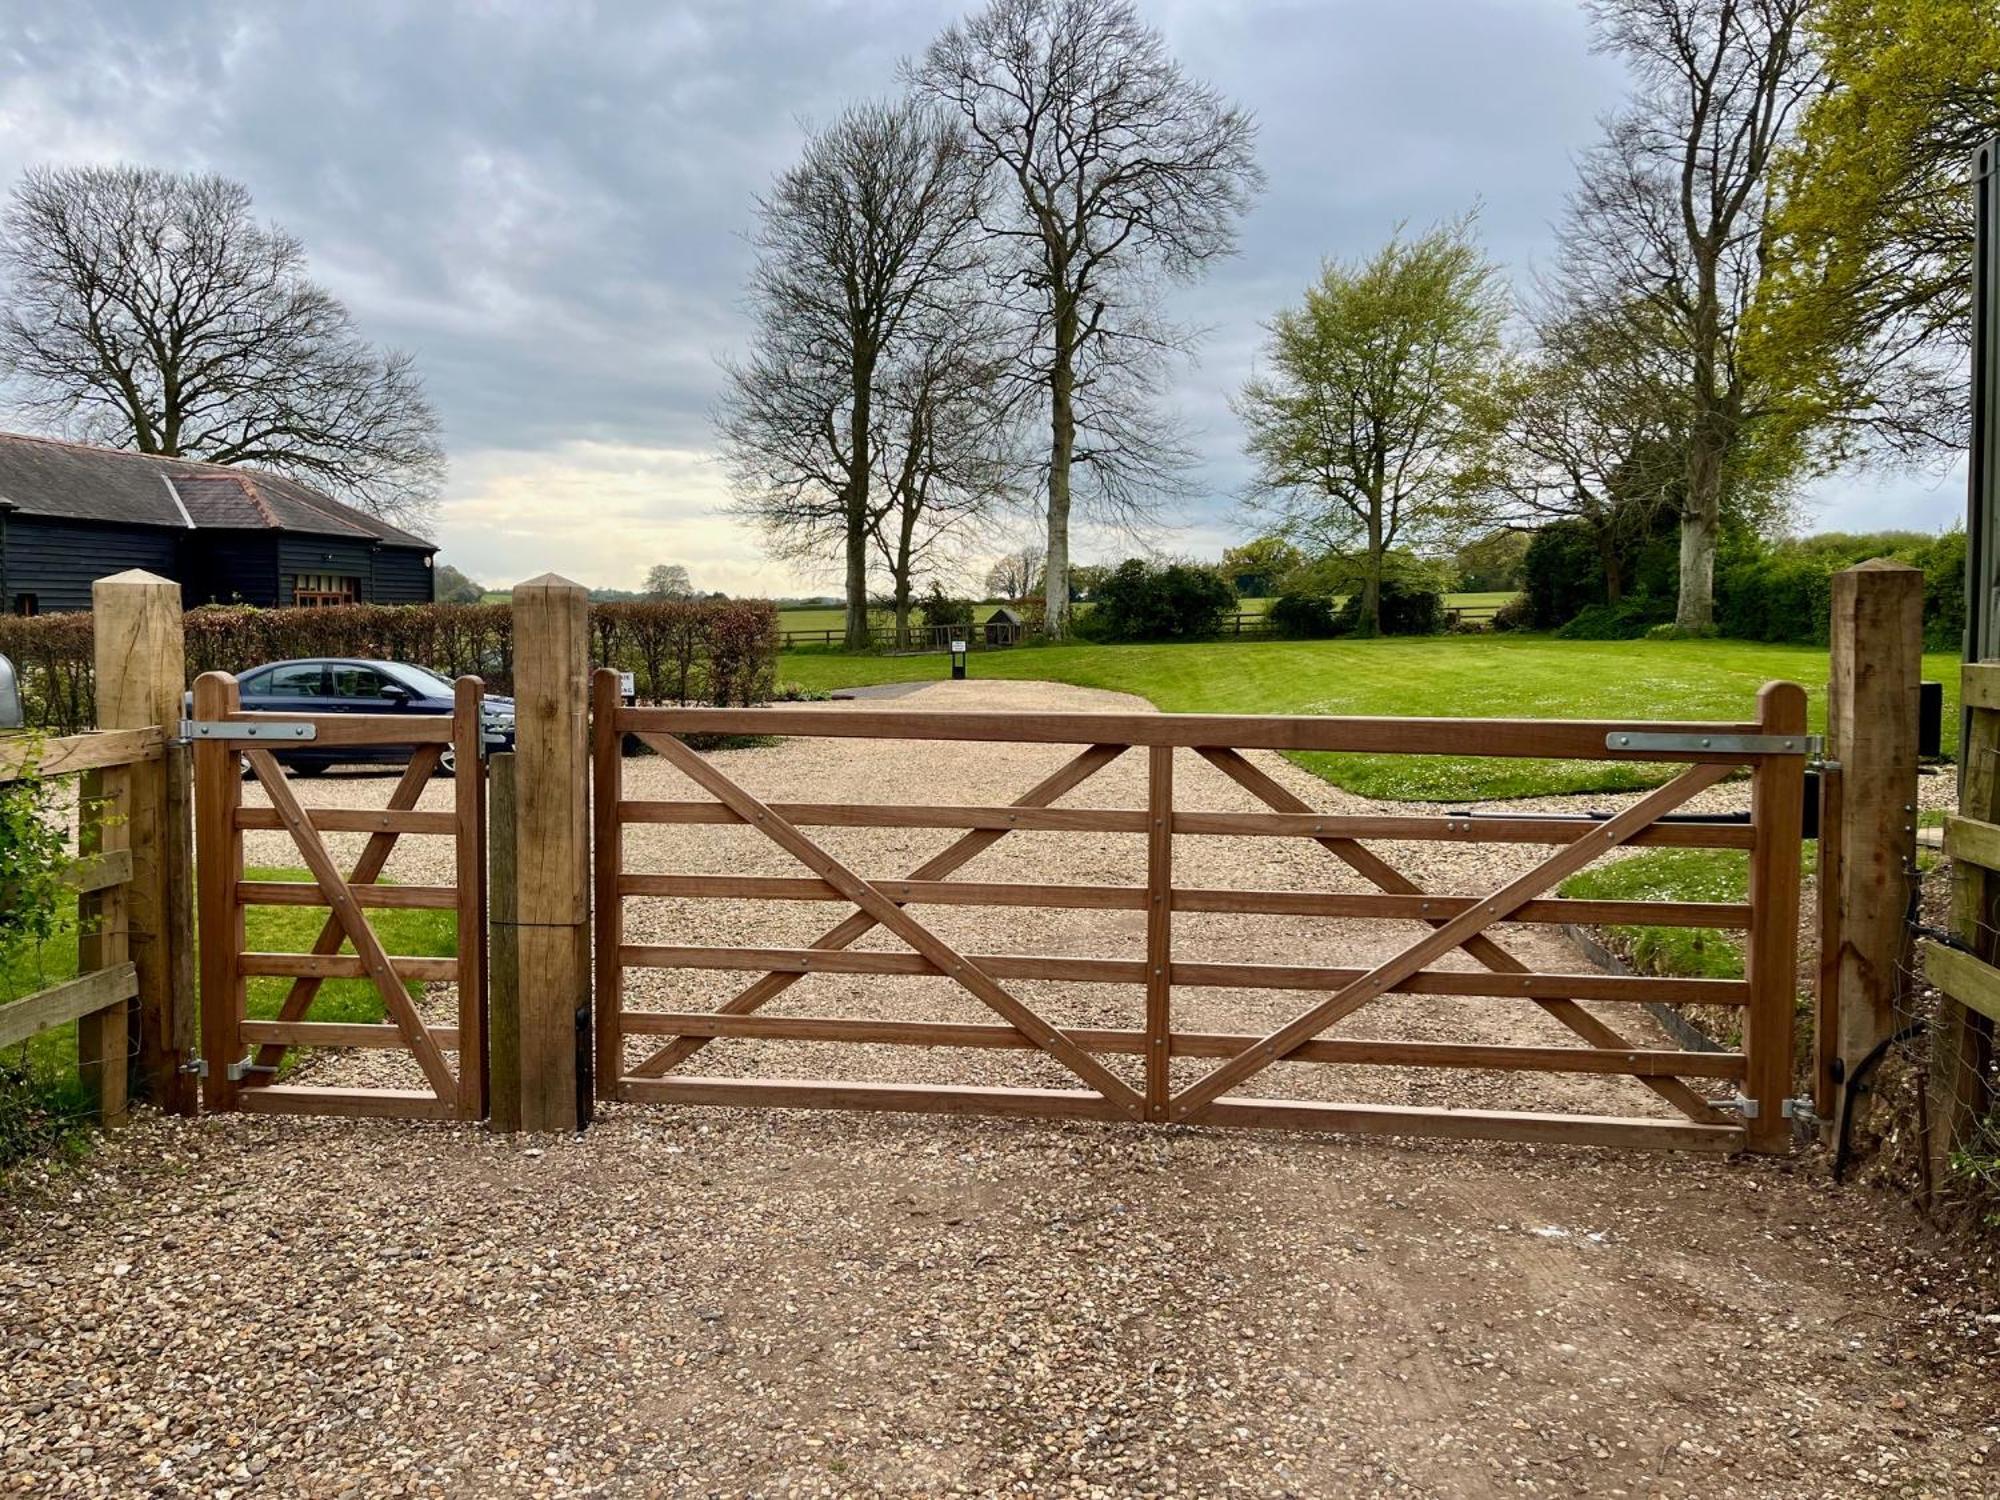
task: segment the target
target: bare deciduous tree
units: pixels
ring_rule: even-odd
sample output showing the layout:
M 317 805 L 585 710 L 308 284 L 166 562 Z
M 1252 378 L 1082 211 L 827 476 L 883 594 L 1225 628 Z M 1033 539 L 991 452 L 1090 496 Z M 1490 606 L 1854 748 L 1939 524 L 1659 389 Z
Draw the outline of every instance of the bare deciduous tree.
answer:
M 839 556 L 844 572 L 847 644 L 866 647 L 868 550 L 884 503 L 874 489 L 879 393 L 895 348 L 909 323 L 953 296 L 975 269 L 978 186 L 961 134 L 927 105 L 900 101 L 853 106 L 834 125 L 809 137 L 801 162 L 780 176 L 770 195 L 760 201 L 750 301 L 757 325 L 749 357 L 728 367 L 729 385 L 716 416 L 740 516 L 759 526 L 778 555 L 813 561 Z
M 972 526 L 1017 495 L 1028 467 L 1021 452 L 1018 392 L 1006 379 L 1011 355 L 1004 329 L 972 301 L 968 300 L 919 319 L 897 353 L 877 403 L 883 430 L 876 449 L 884 499 L 873 531 L 878 550 L 890 574 L 897 646 L 908 646 L 914 586 L 921 575 L 934 572 L 955 545 L 965 542 Z
M 1771 170 L 1795 113 L 1817 80 L 1804 27 L 1815 0 L 1592 0 L 1599 47 L 1624 59 L 1634 76 L 1634 99 L 1607 123 L 1605 140 L 1585 157 L 1564 233 L 1562 275 L 1592 303 L 1634 310 L 1643 336 L 1662 337 L 1680 367 L 1686 421 L 1677 625 L 1695 631 L 1713 626 L 1714 562 L 1724 504 L 1734 475 L 1746 472 L 1755 447 L 1763 463 L 1779 462 L 1794 435 L 1782 434 L 1782 392 L 1752 383 L 1740 354 L 1740 335 L 1764 271 L 1760 248 L 1767 217 Z
M 1029 319 L 1034 334 L 1023 373 L 1046 393 L 1048 411 L 1046 621 L 1051 634 L 1063 634 L 1069 609 L 1068 558 L 1075 466 L 1089 478 L 1083 502 L 1104 517 L 1129 521 L 1143 514 L 1150 489 L 1174 473 L 1178 456 L 1152 409 L 1166 363 L 1191 340 L 1157 316 L 1158 283 L 1190 278 L 1234 248 L 1234 225 L 1263 181 L 1253 158 L 1254 123 L 1210 87 L 1187 76 L 1128 0 L 992 0 L 985 9 L 940 34 L 910 74 L 914 86 L 957 112 L 995 190 L 983 227 L 1001 255 L 996 272 L 1007 301 Z
M 1044 576 L 1046 555 L 1045 550 L 1037 544 L 1025 544 L 1001 556 L 988 570 L 985 581 L 987 591 L 994 597 L 1013 603 L 1024 603 Z
M 379 350 L 359 337 L 343 304 L 308 278 L 299 240 L 253 219 L 248 190 L 221 177 L 121 167 L 36 168 L 25 175 L 0 219 L 0 266 L 7 278 L 7 307 L 0 319 L 0 363 L 19 411 L 81 437 L 150 454 L 267 467 L 323 486 L 385 518 L 420 529 L 431 515 L 444 467 L 437 420 L 408 354 Z
M 648 571 L 643 592 L 649 598 L 663 600 L 687 600 L 695 596 L 688 570 L 683 564 L 654 564 Z

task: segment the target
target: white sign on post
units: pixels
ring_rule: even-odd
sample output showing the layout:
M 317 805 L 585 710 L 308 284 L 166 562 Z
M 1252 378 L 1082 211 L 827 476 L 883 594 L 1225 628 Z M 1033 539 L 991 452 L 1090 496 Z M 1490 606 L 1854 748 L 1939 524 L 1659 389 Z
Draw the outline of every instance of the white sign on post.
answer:
M 619 691 L 622 698 L 628 702 L 633 701 L 636 697 L 635 673 L 623 670 L 619 675 Z
M 967 651 L 967 643 L 963 640 L 953 640 L 951 643 L 951 652 L 962 654 Z

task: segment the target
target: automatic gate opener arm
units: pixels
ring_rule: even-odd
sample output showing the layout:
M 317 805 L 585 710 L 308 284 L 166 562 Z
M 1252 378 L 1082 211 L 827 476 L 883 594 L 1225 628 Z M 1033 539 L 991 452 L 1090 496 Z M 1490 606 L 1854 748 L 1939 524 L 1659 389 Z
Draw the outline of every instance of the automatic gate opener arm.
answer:
M 1020 808 L 1038 808 L 1050 806 L 1121 756 L 1127 746 L 1093 744 L 1009 805 Z M 1005 837 L 1012 829 L 990 829 L 967 832 L 905 877 L 910 880 L 941 879 L 960 868 Z M 719 1008 L 720 1016 L 753 1013 L 804 977 L 802 973 L 773 971 L 756 980 Z M 683 1036 L 673 1040 L 631 1068 L 629 1076 L 644 1078 L 664 1076 L 716 1038 Z M 809 945 L 813 950 L 836 951 L 846 948 L 879 925 L 874 918 L 859 910 L 831 928 Z
M 1310 813 L 1313 809 L 1235 751 L 1202 749 L 1200 755 L 1278 812 Z M 1380 857 L 1353 839 L 1321 834 L 1315 841 L 1387 893 L 1422 896 L 1428 892 Z M 1572 998 L 1534 997 L 1534 1003 L 1592 1047 L 1627 1051 L 1633 1046 L 1618 1031 Z M 1704 1095 L 1677 1077 L 1634 1075 L 1634 1080 L 1699 1123 L 1728 1123 Z M 1481 934 L 1465 941 L 1462 949 L 1494 973 L 1526 975 L 1536 972 L 1491 937 Z M 1425 918 L 1429 926 L 1439 927 L 1445 918 Z M 1604 819 L 1599 819 L 1591 832 L 1601 830 Z
M 1631 806 L 1585 837 L 1564 846 L 1543 862 L 1266 1037 L 1252 1043 L 1173 1098 L 1172 1119 L 1185 1120 L 1235 1086 L 1472 937 L 1625 840 L 1666 811 L 1727 777 L 1735 768 L 1728 764 L 1697 764 Z
M 898 937 L 1110 1101 L 1137 1118 L 1144 1112 L 1140 1095 L 1068 1037 L 1012 995 L 978 965 L 961 954 L 773 810 L 718 771 L 672 735 L 640 732 L 639 738 L 705 790 L 854 903 L 864 913 Z
M 341 922 L 363 965 L 436 1096 L 447 1103 L 456 1103 L 456 1079 L 412 1004 L 410 996 L 340 873 L 317 829 L 313 826 L 268 750 L 253 747 L 244 753 L 337 919 Z
M 441 757 L 443 747 L 433 744 L 416 746 L 405 771 L 385 806 L 391 811 L 414 810 Z M 372 833 L 347 878 L 348 885 L 371 885 L 376 881 L 401 836 L 395 831 Z M 302 976 L 294 980 L 275 1018 L 279 1023 L 294 1023 L 307 1016 L 324 980 L 315 976 Z M 346 934 L 338 917 L 329 915 L 309 952 L 319 957 L 337 954 Z M 258 1050 L 250 1066 L 275 1072 L 287 1049 L 283 1043 L 265 1043 Z

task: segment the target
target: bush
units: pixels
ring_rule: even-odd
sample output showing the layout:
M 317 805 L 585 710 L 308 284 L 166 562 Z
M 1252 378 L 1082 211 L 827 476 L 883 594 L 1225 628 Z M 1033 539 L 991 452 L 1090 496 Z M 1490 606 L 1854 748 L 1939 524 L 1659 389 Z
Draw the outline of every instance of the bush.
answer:
M 1530 600 L 1523 594 L 1509 600 L 1498 608 L 1492 619 L 1492 629 L 1496 632 L 1509 632 L 1533 629 Z
M 1830 533 L 1771 544 L 1753 543 L 1718 563 L 1716 624 L 1720 635 L 1773 643 L 1826 644 L 1829 638 L 1832 575 L 1871 558 L 1890 558 L 1924 571 L 1924 636 L 1927 649 L 1951 650 L 1963 644 L 1965 539 L 1962 529 L 1936 535 L 1902 532 L 1863 534 Z
M 1579 521 L 1558 521 L 1535 531 L 1522 562 L 1523 594 L 1527 624 L 1536 629 L 1554 630 L 1588 607 L 1607 602 L 1602 561 L 1590 529 Z
M 1391 579 L 1382 582 L 1380 598 L 1380 634 L 1403 636 L 1437 634 L 1444 630 L 1447 616 L 1442 593 Z M 1362 619 L 1362 595 L 1358 592 L 1346 598 L 1335 618 L 1336 634 L 1366 633 Z
M 262 662 L 301 657 L 338 656 L 409 661 L 448 676 L 479 675 L 495 694 L 512 690 L 512 626 L 510 605 L 432 605 L 261 610 L 238 606 L 203 606 L 183 615 L 189 680 L 208 670 L 241 672 Z M 766 601 L 686 601 L 599 602 L 590 606 L 589 629 L 593 663 L 633 671 L 637 696 L 651 702 L 746 704 L 768 700 L 773 690 L 778 635 L 776 610 Z M 80 613 L 0 618 L 0 649 L 20 666 L 31 724 L 54 734 L 76 733 L 94 725 L 91 616 Z
M 1328 638 L 1344 633 L 1337 615 L 1338 602 L 1324 593 L 1288 593 L 1278 595 L 1270 607 L 1267 617 L 1271 631 L 1281 636 L 1300 639 L 1317 639 Z
M 1184 563 L 1156 564 L 1132 558 L 1116 566 L 1099 585 L 1093 607 L 1083 618 L 1090 621 L 1088 639 L 1114 641 L 1198 639 L 1219 633 L 1223 616 L 1237 604 L 1236 592 L 1211 569 Z
M 1599 604 L 1587 606 L 1556 632 L 1558 638 L 1572 640 L 1618 640 L 1637 639 L 1647 635 L 1663 618 L 1661 607 L 1646 599 L 1627 599 L 1615 605 Z

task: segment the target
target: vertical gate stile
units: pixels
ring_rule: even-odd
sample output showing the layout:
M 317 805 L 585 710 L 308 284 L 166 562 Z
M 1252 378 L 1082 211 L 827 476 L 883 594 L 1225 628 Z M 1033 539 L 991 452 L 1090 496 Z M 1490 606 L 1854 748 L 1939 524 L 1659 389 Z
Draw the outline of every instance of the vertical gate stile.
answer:
M 482 897 L 484 850 L 483 782 L 484 778 L 483 681 L 466 675 L 455 682 L 453 725 L 454 769 L 454 826 L 458 971 L 457 984 L 459 1029 L 457 1111 L 460 1118 L 476 1120 L 484 1116 L 486 1105 L 485 985 L 484 916 Z
M 238 1088 L 230 1066 L 237 1060 L 246 986 L 237 961 L 244 947 L 244 913 L 235 891 L 243 869 L 243 840 L 237 817 L 242 787 L 240 755 L 233 743 L 203 739 L 194 746 L 197 813 L 196 818 L 202 1049 L 207 1071 L 202 1081 L 202 1102 L 209 1111 L 234 1110 Z M 236 711 L 240 700 L 234 677 L 213 671 L 198 678 L 194 688 L 194 713 L 199 720 L 219 720 Z
M 1144 1058 L 1146 1119 L 1154 1121 L 1166 1120 L 1170 1093 L 1172 870 L 1174 799 L 1173 776 L 1173 746 L 1149 746 L 1147 877 L 1146 985 L 1145 1004 L 1146 1053 Z
M 1751 926 L 1748 933 L 1746 973 L 1752 997 L 1745 1016 L 1746 1094 L 1757 1110 L 1747 1123 L 1747 1145 L 1756 1152 L 1779 1153 L 1787 1149 L 1792 1129 L 1783 1111 L 1792 1083 L 1797 1014 L 1796 984 L 1805 757 L 1801 754 L 1760 758 L 1753 771 L 1752 806 L 1753 841 L 1750 864 Z M 1772 682 L 1761 691 L 1758 702 L 1761 733 L 1769 735 L 1798 735 L 1803 743 L 1807 722 L 1805 693 L 1796 683 Z
M 592 678 L 592 795 L 595 944 L 595 1094 L 599 1100 L 614 1100 L 625 1060 L 621 1025 L 623 969 L 618 956 L 623 942 L 623 909 L 620 882 L 624 862 L 620 805 L 622 798 L 622 731 L 617 720 L 622 704 L 618 671 L 600 667 Z

